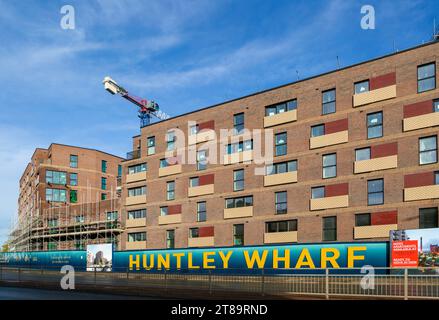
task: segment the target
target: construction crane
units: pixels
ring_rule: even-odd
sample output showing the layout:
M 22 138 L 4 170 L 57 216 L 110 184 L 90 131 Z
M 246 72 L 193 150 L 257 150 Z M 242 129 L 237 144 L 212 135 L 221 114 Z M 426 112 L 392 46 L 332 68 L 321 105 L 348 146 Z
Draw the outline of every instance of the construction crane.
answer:
M 163 121 L 170 117 L 159 110 L 159 105 L 152 100 L 148 100 L 140 98 L 130 94 L 127 90 L 117 84 L 113 79 L 108 76 L 106 76 L 103 81 L 104 87 L 107 91 L 113 95 L 118 94 L 127 100 L 139 107 L 138 112 L 138 116 L 140 119 L 140 127 L 143 128 L 151 123 L 151 117 L 154 116 Z

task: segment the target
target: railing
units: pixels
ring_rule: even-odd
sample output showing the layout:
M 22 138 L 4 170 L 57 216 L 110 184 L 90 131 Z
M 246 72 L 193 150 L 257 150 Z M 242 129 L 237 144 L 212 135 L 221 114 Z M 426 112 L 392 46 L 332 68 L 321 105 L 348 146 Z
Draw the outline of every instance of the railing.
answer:
M 94 269 L 88 272 L 84 270 L 75 272 L 75 281 L 77 285 L 93 287 L 131 290 L 137 294 L 147 290 L 164 290 L 165 292 L 190 291 L 204 292 L 204 297 L 215 296 L 220 293 L 243 294 L 259 296 L 292 297 L 299 296 L 327 298 L 357 298 L 398 299 L 439 299 L 439 268 L 417 269 L 400 269 L 376 268 L 373 276 L 370 272 L 362 274 L 360 269 L 315 269 L 312 274 L 274 274 L 267 270 L 260 270 L 251 275 L 241 274 L 237 270 L 226 273 L 217 273 L 218 270 L 209 270 L 201 274 L 193 271 L 183 270 L 179 273 L 167 271 L 148 273 L 125 270 L 113 270 L 113 272 L 105 272 Z M 58 285 L 65 274 L 60 274 L 60 268 L 17 268 L 2 266 L 0 270 L 0 282 L 17 283 L 29 283 Z
M 126 160 L 131 160 L 140 158 L 140 150 L 134 150 L 132 151 L 127 153 L 126 156 Z

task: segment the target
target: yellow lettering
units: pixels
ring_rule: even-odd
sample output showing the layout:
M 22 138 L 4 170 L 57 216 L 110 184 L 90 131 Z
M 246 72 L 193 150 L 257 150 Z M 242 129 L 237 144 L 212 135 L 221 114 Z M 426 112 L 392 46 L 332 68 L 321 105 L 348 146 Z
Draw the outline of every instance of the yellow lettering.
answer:
M 285 251 L 284 249 L 284 255 L 283 257 L 279 257 L 279 254 L 277 249 L 274 249 L 273 252 L 273 267 L 274 269 L 278 269 L 280 267 L 278 266 L 279 262 L 284 262 L 284 268 L 286 269 L 290 268 L 290 250 L 286 249 Z
M 368 249 L 364 246 L 360 246 L 362 247 L 348 247 L 348 268 L 353 268 L 355 263 L 353 262 L 362 260 L 361 261 L 365 259 L 365 256 L 363 255 L 355 256 L 355 251 L 364 251 Z
M 138 255 L 136 255 L 136 259 L 137 260 L 133 261 L 133 255 L 129 255 L 129 269 L 132 270 L 133 270 L 133 265 L 136 265 L 136 270 L 139 270 L 140 268 L 140 256 Z
M 199 266 L 193 265 L 193 258 L 192 253 L 188 253 L 188 268 L 191 269 L 198 269 L 201 267 Z
M 297 269 L 302 267 L 303 266 L 307 266 L 311 268 L 312 269 L 316 268 L 315 267 L 314 263 L 310 255 L 309 250 L 305 248 L 301 252 L 296 265 L 295 268 Z
M 259 251 L 255 250 L 254 250 L 250 259 L 248 251 L 244 251 L 244 256 L 246 261 L 247 267 L 248 268 L 252 269 L 255 262 L 256 262 L 259 269 L 260 269 L 264 268 L 266 259 L 268 254 L 268 250 L 263 250 L 262 253 L 262 257 L 259 256 Z
M 334 268 L 340 268 L 339 263 L 338 265 L 337 260 L 340 256 L 340 253 L 338 249 L 334 248 L 322 248 L 321 253 L 321 268 L 327 268 L 327 263 L 329 262 L 332 266 Z M 330 256 L 328 256 L 328 252 L 329 253 L 333 254 Z
M 173 255 L 176 259 L 176 267 L 177 269 L 181 269 L 181 259 L 184 255 L 184 253 L 173 253 Z
M 224 269 L 228 269 L 228 263 L 230 258 L 232 254 L 232 251 L 228 251 L 227 254 L 228 255 L 223 255 L 225 254 L 221 251 L 219 251 L 219 254 L 223 262 L 223 267 Z
M 166 269 L 170 269 L 170 255 L 168 254 L 165 255 L 166 259 L 165 257 L 164 259 L 162 254 L 159 254 L 157 260 L 157 268 L 160 269 L 162 268 L 162 266 Z
M 209 263 L 214 263 L 215 261 L 215 259 L 213 258 L 209 258 L 209 256 L 215 255 L 215 252 L 211 252 L 208 251 L 204 252 L 203 253 L 203 268 L 206 269 L 213 269 L 217 268 L 213 265 L 209 265 Z
M 143 265 L 144 269 L 149 270 L 151 270 L 154 266 L 154 255 L 152 254 L 150 254 L 150 263 L 148 266 L 147 260 L 147 256 L 145 253 L 143 256 Z

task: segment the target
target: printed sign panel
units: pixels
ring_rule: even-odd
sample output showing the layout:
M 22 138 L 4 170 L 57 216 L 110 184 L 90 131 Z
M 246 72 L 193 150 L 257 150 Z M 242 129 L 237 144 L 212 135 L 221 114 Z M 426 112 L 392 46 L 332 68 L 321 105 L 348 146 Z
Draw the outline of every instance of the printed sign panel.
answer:
M 58 270 L 65 265 L 69 265 L 74 266 L 75 270 L 84 271 L 86 266 L 86 255 L 85 251 L 42 251 L 38 252 L 10 252 L 0 253 L 0 265 L 4 265 L 29 268 L 43 268 L 48 269 L 53 268 Z
M 87 245 L 87 271 L 112 271 L 113 251 L 113 245 L 110 243 L 106 244 L 99 244 Z

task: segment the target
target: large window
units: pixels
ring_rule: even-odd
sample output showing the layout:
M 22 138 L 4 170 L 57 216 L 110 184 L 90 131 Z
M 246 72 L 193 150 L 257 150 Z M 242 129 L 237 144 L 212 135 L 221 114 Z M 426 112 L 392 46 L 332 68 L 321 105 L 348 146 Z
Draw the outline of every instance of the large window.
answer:
M 314 126 L 311 127 L 311 137 L 316 137 L 320 136 L 325 135 L 325 126 L 322 124 Z
M 371 148 L 369 147 L 365 148 L 363 148 L 355 150 L 355 161 L 359 161 L 368 160 L 371 158 Z
M 236 191 L 240 191 L 244 190 L 244 169 L 241 169 L 233 171 L 233 190 Z
M 77 173 L 70 173 L 70 185 L 73 186 L 77 186 L 78 184 L 78 177 Z
M 166 248 L 169 249 L 173 249 L 175 246 L 175 230 L 167 230 L 166 233 Z
M 429 63 L 429 64 L 418 66 L 417 74 L 418 84 L 418 93 L 427 91 L 432 90 L 436 88 L 436 81 L 435 72 L 436 70 L 435 63 Z
M 197 159 L 196 157 L 197 163 L 197 169 L 198 171 L 205 170 L 207 167 L 207 158 L 206 160 L 207 155 L 207 151 L 205 150 L 201 150 L 197 151 Z
M 369 90 L 369 80 L 365 80 L 365 81 L 358 82 L 354 84 L 354 92 L 355 94 L 359 94 L 364 92 L 368 92 Z
M 160 207 L 160 216 L 167 216 L 168 214 L 168 208 L 167 206 L 165 207 Z
M 109 221 L 113 221 L 118 219 L 118 211 L 111 211 L 106 213 L 106 220 Z
M 108 172 L 107 171 L 107 162 L 106 160 L 102 160 L 101 163 L 101 171 L 104 173 Z
M 48 219 L 47 222 L 48 227 L 53 228 L 53 227 L 57 227 L 58 225 L 58 219 L 56 218 L 52 218 L 54 219 Z
M 122 166 L 119 164 L 117 167 L 117 173 L 118 171 L 117 176 L 120 177 L 122 176 Z
M 226 153 L 228 154 L 232 154 L 245 151 L 253 150 L 253 141 L 251 140 L 245 140 L 247 141 L 242 141 L 226 145 Z
M 66 177 L 67 173 L 66 172 L 62 172 L 56 171 L 46 170 L 46 183 L 56 184 L 60 185 L 64 185 L 67 184 L 67 180 Z
M 167 200 L 174 200 L 175 198 L 175 181 L 168 181 L 167 184 Z
M 137 232 L 133 233 L 128 233 L 128 242 L 135 242 L 146 241 L 146 232 Z
M 199 228 L 190 228 L 189 231 L 189 238 L 198 238 L 199 236 Z
M 78 215 L 76 216 L 75 217 L 75 223 L 83 223 L 85 222 L 85 218 L 84 215 Z
M 204 201 L 202 202 L 198 202 L 197 205 L 197 222 L 203 222 L 207 220 L 206 206 L 206 202 Z
M 381 137 L 383 136 L 383 116 L 382 112 L 375 112 L 377 113 L 372 113 L 367 115 L 367 138 L 369 139 Z
M 189 134 L 191 135 L 195 135 L 198 134 L 199 130 L 199 125 L 197 124 L 195 125 L 190 126 L 189 130 Z
M 244 130 L 244 113 L 238 113 L 240 114 L 236 114 L 233 116 L 234 134 L 237 134 L 235 135 L 242 133 Z
M 147 164 L 145 163 L 140 163 L 142 164 L 138 164 L 131 166 L 128 167 L 128 174 L 133 174 L 147 171 Z
M 253 196 L 247 196 L 243 197 L 229 198 L 225 200 L 225 207 L 228 208 L 235 208 L 249 206 L 253 206 Z
M 437 161 L 437 136 L 429 136 L 431 137 L 420 138 L 419 141 L 419 162 L 421 165 L 426 164 L 436 163 Z
M 138 210 L 132 210 L 127 212 L 127 216 L 129 220 L 133 219 L 137 219 L 146 218 L 147 209 L 140 209 Z
M 265 232 L 267 233 L 288 232 L 297 231 L 297 220 L 295 219 L 293 220 L 278 221 L 272 222 L 266 222 L 265 227 L 266 225 Z
M 78 199 L 77 190 L 70 190 L 70 203 L 77 203 Z
M 384 180 L 382 179 L 376 179 L 374 180 L 369 180 L 367 185 L 368 187 L 368 205 L 379 205 L 384 203 Z
M 266 166 L 266 175 L 280 174 L 283 173 L 297 171 L 297 161 L 295 160 L 290 160 L 292 161 L 276 163 L 271 165 Z
M 46 201 L 59 202 L 66 202 L 66 190 L 62 189 L 57 189 L 47 188 L 46 191 Z
M 324 217 L 323 220 L 323 230 L 322 240 L 325 241 L 336 241 L 337 239 L 337 218 L 335 217 Z
M 438 210 L 437 206 L 432 208 L 423 208 L 419 209 L 419 227 L 420 229 L 427 228 L 438 228 Z
M 357 227 L 366 226 L 370 226 L 371 224 L 371 217 L 370 213 L 364 213 L 360 214 L 356 214 L 355 217 L 355 226 Z
M 236 246 L 240 246 L 244 245 L 244 224 L 236 224 L 234 225 L 233 226 L 233 245 Z
M 434 100 L 433 103 L 433 111 L 435 112 L 439 112 L 439 98 L 438 100 Z
M 199 177 L 193 177 L 189 179 L 189 187 L 198 187 L 199 185 Z
M 437 171 L 434 173 L 435 177 L 435 184 L 438 185 L 439 185 L 439 171 Z
M 106 190 L 107 188 L 107 178 L 103 177 L 101 179 L 101 188 L 102 190 Z
M 311 188 L 311 198 L 313 199 L 317 199 L 324 198 L 325 196 L 325 187 L 315 187 Z
M 336 177 L 337 173 L 337 157 L 335 153 L 331 154 L 325 155 L 322 156 L 322 175 L 324 179 Z
M 147 138 L 147 155 L 151 155 L 155 154 L 155 136 L 152 136 Z
M 137 187 L 128 189 L 128 197 L 144 195 L 146 194 L 146 186 L 140 186 L 142 187 Z
M 275 156 L 279 156 L 286 155 L 287 153 L 287 133 L 285 132 L 281 133 L 279 133 L 275 135 Z
M 333 89 L 322 92 L 322 113 L 323 115 L 332 113 L 336 112 L 336 89 Z
M 169 131 L 166 135 L 167 151 L 171 151 L 175 149 L 175 142 L 176 138 L 175 133 L 174 131 Z
M 297 100 L 295 99 L 290 101 L 289 101 L 271 106 L 267 107 L 266 108 L 266 116 L 272 116 L 281 113 L 289 111 L 296 110 L 297 108 Z
M 70 155 L 70 167 L 73 168 L 77 168 L 78 166 L 78 156 L 76 155 Z
M 275 213 L 278 214 L 283 214 L 287 213 L 287 192 L 285 191 L 281 191 L 283 192 L 276 192 L 275 195 Z

